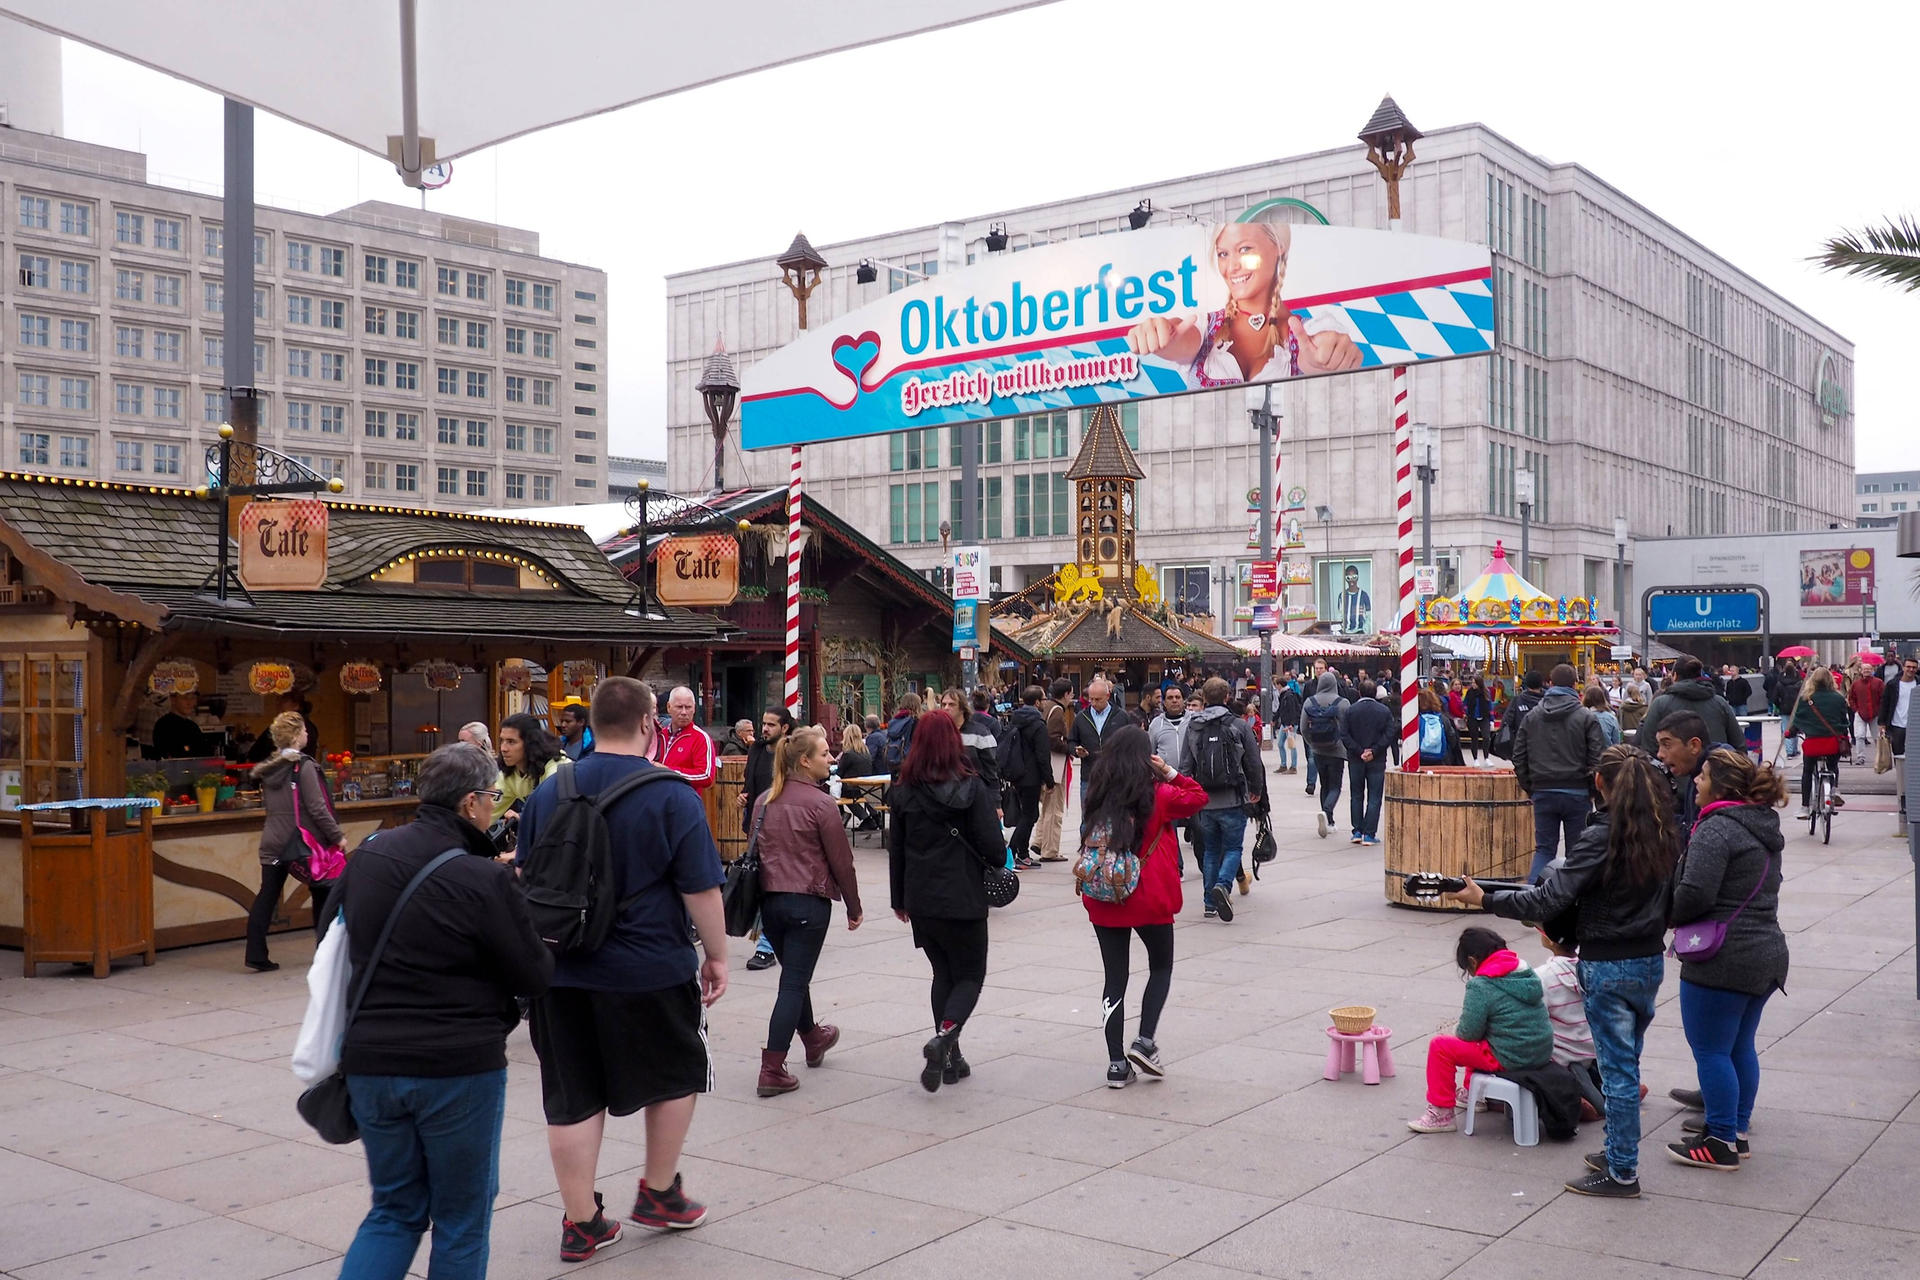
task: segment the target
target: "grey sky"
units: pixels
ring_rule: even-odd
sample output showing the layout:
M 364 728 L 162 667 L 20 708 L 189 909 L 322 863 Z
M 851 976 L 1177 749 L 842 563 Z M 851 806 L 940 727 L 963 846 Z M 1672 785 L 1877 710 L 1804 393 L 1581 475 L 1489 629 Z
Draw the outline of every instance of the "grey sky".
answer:
M 609 271 L 613 445 L 619 452 L 663 452 L 664 274 L 779 251 L 799 228 L 817 244 L 1110 188 L 1152 194 L 1155 181 L 1347 144 L 1386 91 L 1425 129 L 1476 120 L 1552 160 L 1579 162 L 1856 343 L 1856 463 L 1861 471 L 1920 465 L 1920 416 L 1893 386 L 1920 346 L 1920 296 L 1817 272 L 1805 261 L 1833 231 L 1914 209 L 1915 177 L 1900 138 L 1914 69 L 1902 41 L 1866 36 L 1905 7 L 1852 4 L 1846 24 L 1811 20 L 1805 6 L 1678 3 L 1489 9 L 1373 3 L 1362 27 L 1350 7 L 1072 0 L 1048 8 L 770 71 L 532 136 L 457 163 L 453 185 L 428 197 L 430 207 L 538 230 L 545 252 Z M 145 150 L 157 180 L 218 186 L 221 112 L 213 95 L 69 43 L 66 58 L 66 131 L 76 138 Z M 256 126 L 261 200 L 323 212 L 371 198 L 417 202 L 384 161 L 263 115 Z M 528 92 L 560 69 L 532 68 L 501 92 Z

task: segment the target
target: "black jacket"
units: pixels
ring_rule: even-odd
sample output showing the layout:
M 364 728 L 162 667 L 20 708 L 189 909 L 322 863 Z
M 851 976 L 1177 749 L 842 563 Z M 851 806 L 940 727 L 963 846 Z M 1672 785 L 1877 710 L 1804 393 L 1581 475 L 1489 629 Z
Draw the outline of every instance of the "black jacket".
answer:
M 1123 728 L 1136 725 L 1134 718 L 1115 701 L 1110 701 L 1104 729 L 1097 728 L 1090 711 L 1080 710 L 1074 716 L 1068 734 L 1069 747 L 1082 747 L 1086 752 L 1081 768 L 1091 768 L 1102 746 Z
M 1045 716 L 1037 705 L 1022 705 L 1013 710 L 1006 732 L 1021 735 L 1025 766 L 1020 776 L 1006 778 L 1008 782 L 1021 787 L 1044 787 L 1056 784 L 1052 766 L 1052 755 Z
M 352 854 L 338 890 L 349 932 L 349 955 L 357 981 L 398 895 L 416 872 L 445 850 L 462 846 L 471 854 L 440 867 L 415 893 L 397 922 L 361 1008 L 344 1039 L 340 1064 L 345 1074 L 448 1077 L 506 1069 L 505 1038 L 519 1020 L 513 997 L 544 994 L 553 974 L 553 955 L 534 930 L 510 868 L 492 861 L 494 851 L 486 836 L 443 807 L 422 803 L 412 824 L 376 833 Z
M 1349 759 L 1359 759 L 1363 751 L 1372 750 L 1375 762 L 1386 758 L 1398 735 L 1398 713 L 1377 697 L 1362 697 L 1351 705 L 1341 725 L 1341 740 Z
M 1670 881 L 1663 879 L 1644 885 L 1632 884 L 1624 874 L 1607 875 L 1608 815 L 1604 810 L 1591 814 L 1586 827 L 1569 848 L 1563 865 L 1552 867 L 1539 885 L 1515 891 L 1487 890 L 1484 908 L 1491 914 L 1509 919 L 1546 922 L 1570 909 L 1578 911 L 1576 931 L 1581 959 L 1596 961 L 1629 959 L 1658 955 L 1663 949 Z
M 747 753 L 742 788 L 742 794 L 750 798 L 748 804 L 741 809 L 743 830 L 751 834 L 753 811 L 759 797 L 771 788 L 773 777 L 773 744 L 766 741 L 756 741 Z
M 917 916 L 948 919 L 984 919 L 989 909 L 982 880 L 986 864 L 1005 865 L 1006 847 L 998 819 L 994 790 L 974 777 L 959 777 L 932 784 L 895 784 L 889 791 L 890 820 L 887 837 L 892 908 Z
M 1520 722 L 1514 738 L 1513 761 L 1516 778 L 1522 790 L 1530 794 L 1540 789 L 1587 790 L 1607 744 L 1598 719 L 1569 688 L 1547 697 Z
M 1746 738 L 1733 709 L 1708 679 L 1704 678 L 1678 681 L 1667 691 L 1655 697 L 1639 728 L 1636 742 L 1651 754 L 1662 720 L 1683 711 L 1691 711 L 1701 716 L 1707 731 L 1706 745 L 1724 744 L 1742 748 Z
M 1499 1074 L 1513 1080 L 1534 1094 L 1542 1134 L 1550 1140 L 1567 1141 L 1577 1136 L 1581 1096 L 1579 1085 L 1568 1067 L 1549 1063 L 1538 1068 L 1520 1069 L 1502 1068 Z
M 997 793 L 1001 780 L 998 763 L 999 724 L 991 717 L 981 712 L 971 712 L 966 723 L 961 729 L 961 738 L 977 775 Z
M 1876 722 L 1882 726 L 1891 726 L 1892 718 L 1897 710 L 1901 680 L 1896 678 L 1885 681 Z M 1915 727 L 1912 722 L 1916 708 L 1916 698 L 1920 698 L 1920 690 L 1909 694 L 1909 728 Z
M 1282 686 L 1278 691 L 1277 703 L 1273 719 L 1277 730 L 1290 728 L 1297 730 L 1303 708 L 1303 700 L 1301 695 L 1288 686 Z

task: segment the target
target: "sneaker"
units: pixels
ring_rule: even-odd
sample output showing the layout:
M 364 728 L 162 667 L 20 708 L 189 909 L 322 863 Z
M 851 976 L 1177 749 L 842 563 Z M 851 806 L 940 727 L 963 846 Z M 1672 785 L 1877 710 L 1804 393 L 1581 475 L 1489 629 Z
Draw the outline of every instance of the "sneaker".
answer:
M 1683 1122 L 1681 1126 L 1682 1132 L 1690 1137 L 1704 1136 L 1707 1132 L 1704 1119 L 1690 1119 Z M 1745 1135 L 1736 1135 L 1735 1150 L 1743 1160 L 1751 1158 L 1750 1139 Z
M 629 1217 L 635 1224 L 656 1229 L 685 1230 L 697 1227 L 703 1223 L 707 1214 L 706 1206 L 692 1201 L 683 1194 L 681 1174 L 676 1173 L 671 1185 L 665 1191 L 648 1188 L 644 1177 L 640 1178 L 635 1204 Z
M 1794 821 L 1805 821 L 1811 819 L 1811 811 L 1803 808 L 1796 813 Z
M 1417 1133 L 1434 1133 L 1455 1131 L 1457 1127 L 1453 1107 L 1442 1108 L 1429 1104 L 1421 1115 L 1406 1122 L 1409 1129 Z
M 748 971 L 761 971 L 773 967 L 776 963 L 776 956 L 770 951 L 755 951 L 745 966 Z
M 1697 1089 L 1674 1088 L 1669 1091 L 1669 1097 L 1686 1109 L 1697 1111 L 1704 1111 L 1704 1103 L 1701 1091 Z
M 1733 1172 L 1740 1168 L 1741 1158 L 1733 1146 L 1712 1135 L 1701 1135 L 1679 1142 L 1668 1144 L 1667 1149 L 1671 1158 L 1686 1165 L 1718 1171 Z
M 1564 1183 L 1565 1190 L 1580 1195 L 1608 1198 L 1637 1198 L 1641 1195 L 1638 1179 L 1625 1182 L 1619 1181 L 1603 1168 L 1598 1171 L 1590 1171 L 1582 1176 Z
M 1223 885 L 1215 885 L 1210 894 L 1209 899 L 1216 913 L 1223 922 L 1231 922 L 1234 917 L 1234 910 L 1232 906 L 1227 886 Z
M 1312 784 L 1308 784 L 1304 789 L 1306 795 L 1311 796 L 1315 794 L 1315 786 Z
M 1136 1074 L 1129 1062 L 1123 1060 L 1110 1063 L 1106 1075 L 1107 1088 L 1114 1089 L 1125 1088 L 1136 1080 Z
M 1349 840 L 1350 844 L 1359 845 L 1364 843 L 1365 838 L 1359 831 L 1355 831 L 1350 834 Z
M 1317 830 L 1319 836 L 1324 839 L 1329 835 L 1331 828 L 1327 813 L 1322 811 L 1316 814 Z
M 1037 859 L 1025 856 L 1015 857 L 1014 864 L 1016 870 L 1029 870 L 1038 868 L 1041 864 Z
M 277 971 L 280 967 L 278 963 L 267 960 L 245 962 L 245 967 L 254 972 L 263 973 Z
M 1213 907 L 1209 906 L 1203 910 L 1203 920 L 1218 920 L 1218 913 Z
M 621 1227 L 618 1221 L 607 1219 L 604 1213 L 604 1204 L 601 1193 L 595 1192 L 596 1211 L 593 1219 L 584 1223 L 576 1223 L 563 1217 L 562 1239 L 560 1249 L 560 1257 L 563 1262 L 579 1262 L 591 1257 L 599 1248 L 612 1243 L 619 1238 Z
M 1154 1041 L 1144 1037 L 1136 1037 L 1127 1051 L 1126 1060 L 1142 1075 L 1150 1079 L 1162 1079 L 1165 1073 Z
M 1363 836 L 1361 841 L 1362 845 L 1370 847 L 1381 845 L 1380 837 L 1374 835 Z

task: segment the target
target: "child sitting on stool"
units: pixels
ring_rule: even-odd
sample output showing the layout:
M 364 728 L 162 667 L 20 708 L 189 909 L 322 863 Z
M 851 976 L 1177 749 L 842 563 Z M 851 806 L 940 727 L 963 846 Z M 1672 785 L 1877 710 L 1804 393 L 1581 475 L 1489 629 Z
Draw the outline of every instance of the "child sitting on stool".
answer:
M 1545 1066 L 1551 1058 L 1554 1039 L 1539 975 L 1515 954 L 1499 934 L 1478 925 L 1463 929 L 1456 947 L 1456 961 L 1466 981 L 1466 989 L 1455 1035 L 1435 1035 L 1429 1040 L 1427 1063 L 1427 1109 L 1406 1124 L 1417 1134 L 1455 1130 L 1456 1070 L 1466 1068 L 1469 1082 L 1473 1071 L 1521 1070 Z

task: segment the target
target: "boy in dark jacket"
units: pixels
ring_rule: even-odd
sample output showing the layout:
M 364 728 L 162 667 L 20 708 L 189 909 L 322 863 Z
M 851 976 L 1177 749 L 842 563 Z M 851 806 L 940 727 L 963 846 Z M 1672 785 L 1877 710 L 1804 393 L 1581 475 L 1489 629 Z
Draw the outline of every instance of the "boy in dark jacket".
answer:
M 1377 833 L 1383 799 L 1384 778 L 1389 756 L 1397 738 L 1398 725 L 1396 712 L 1383 701 L 1376 688 L 1364 675 L 1358 689 L 1360 698 L 1352 704 L 1341 726 L 1341 739 L 1347 758 L 1351 831 L 1350 844 L 1379 845 Z
M 1259 744 L 1248 725 L 1232 715 L 1227 704 L 1232 688 L 1224 678 L 1212 677 L 1203 684 L 1202 695 L 1207 705 L 1194 716 L 1194 722 L 1186 732 L 1181 762 L 1166 762 L 1201 784 L 1208 792 L 1207 806 L 1191 820 L 1202 876 L 1203 915 L 1231 923 L 1234 912 L 1229 897 L 1231 886 L 1239 879 L 1244 891 L 1249 882 L 1240 879 L 1248 806 L 1261 798 L 1264 778 Z

